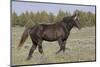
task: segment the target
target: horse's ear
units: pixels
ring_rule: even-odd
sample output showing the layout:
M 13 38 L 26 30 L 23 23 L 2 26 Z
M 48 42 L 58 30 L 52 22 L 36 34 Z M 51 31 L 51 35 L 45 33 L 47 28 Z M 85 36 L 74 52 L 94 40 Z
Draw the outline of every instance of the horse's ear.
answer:
M 77 16 L 76 12 L 74 15 L 73 13 L 73 17 Z
M 71 17 L 75 20 L 77 19 L 77 14 L 75 14 Z

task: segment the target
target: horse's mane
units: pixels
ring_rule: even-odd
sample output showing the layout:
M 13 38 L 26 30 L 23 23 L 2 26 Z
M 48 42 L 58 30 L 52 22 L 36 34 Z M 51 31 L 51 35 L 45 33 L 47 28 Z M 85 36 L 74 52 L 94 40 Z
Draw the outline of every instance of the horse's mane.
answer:
M 62 21 L 62 22 L 66 22 L 70 21 L 72 16 L 67 16 L 63 18 Z

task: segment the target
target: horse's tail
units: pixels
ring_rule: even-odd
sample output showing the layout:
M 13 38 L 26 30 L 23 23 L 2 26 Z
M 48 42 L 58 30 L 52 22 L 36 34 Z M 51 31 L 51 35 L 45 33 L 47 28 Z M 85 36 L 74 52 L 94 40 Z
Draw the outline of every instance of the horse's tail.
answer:
M 29 29 L 25 29 L 24 33 L 22 35 L 20 42 L 18 46 L 18 48 L 22 47 L 24 43 L 28 37 L 28 34 L 30 29 L 28 28 Z

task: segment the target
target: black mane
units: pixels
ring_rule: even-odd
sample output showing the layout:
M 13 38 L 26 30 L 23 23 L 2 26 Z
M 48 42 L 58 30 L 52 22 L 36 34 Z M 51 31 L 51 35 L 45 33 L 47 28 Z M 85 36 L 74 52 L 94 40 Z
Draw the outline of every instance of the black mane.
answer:
M 69 22 L 71 20 L 71 16 L 67 16 L 63 18 L 62 21 L 63 22 Z

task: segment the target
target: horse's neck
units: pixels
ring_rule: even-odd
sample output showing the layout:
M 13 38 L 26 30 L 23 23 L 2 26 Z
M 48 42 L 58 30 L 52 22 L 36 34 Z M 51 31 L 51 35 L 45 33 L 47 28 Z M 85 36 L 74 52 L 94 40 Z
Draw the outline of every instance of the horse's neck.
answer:
M 70 32 L 73 27 L 73 24 L 72 23 L 68 23 L 67 22 L 65 23 L 65 22 L 57 22 L 57 23 L 55 23 L 56 25 L 61 25 L 64 26 Z M 66 24 L 67 23 L 67 24 Z
M 73 29 L 73 24 L 69 23 L 68 23 L 66 24 L 65 24 L 67 29 L 69 30 L 67 31 L 71 31 L 72 27 Z

